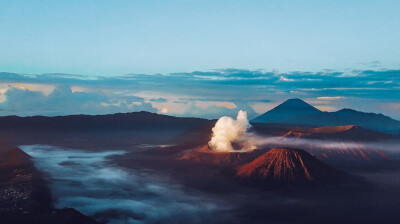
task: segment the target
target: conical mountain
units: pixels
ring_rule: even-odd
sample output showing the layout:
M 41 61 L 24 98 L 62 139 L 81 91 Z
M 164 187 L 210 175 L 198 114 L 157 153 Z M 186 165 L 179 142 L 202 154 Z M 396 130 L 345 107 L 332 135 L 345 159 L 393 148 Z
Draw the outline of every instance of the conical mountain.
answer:
M 290 99 L 281 104 L 269 111 L 259 116 L 252 120 L 252 122 L 277 123 L 284 123 L 294 118 L 295 117 L 312 115 L 322 113 L 321 111 L 300 99 Z
M 262 183 L 274 185 L 277 184 L 294 184 L 313 183 L 320 184 L 340 182 L 343 178 L 344 174 L 328 166 L 310 154 L 300 149 L 280 148 L 273 148 L 253 161 L 238 167 L 236 174 L 237 177 L 258 183 Z

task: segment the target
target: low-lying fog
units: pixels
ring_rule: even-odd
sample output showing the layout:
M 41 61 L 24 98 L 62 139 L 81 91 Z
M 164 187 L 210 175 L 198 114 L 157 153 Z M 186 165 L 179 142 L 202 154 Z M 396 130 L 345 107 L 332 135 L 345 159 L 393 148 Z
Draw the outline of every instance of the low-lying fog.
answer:
M 155 175 L 148 170 L 137 171 L 124 169 L 107 163 L 107 156 L 124 154 L 124 151 L 114 151 L 90 152 L 79 150 L 65 149 L 51 146 L 39 145 L 28 145 L 20 148 L 33 157 L 36 167 L 47 175 L 53 195 L 56 199 L 55 204 L 56 208 L 71 207 L 102 222 L 111 223 L 153 223 L 160 221 L 167 224 L 170 219 L 172 223 L 180 222 L 201 223 L 213 221 L 217 223 L 221 216 L 219 208 L 228 208 L 223 203 L 207 197 L 198 192 L 184 190 L 182 186 L 172 183 L 169 179 Z
M 400 215 L 397 211 L 400 206 L 400 198 L 399 181 L 392 181 L 399 176 L 398 168 L 373 172 L 360 173 L 356 176 L 364 176 L 369 181 L 358 180 L 354 183 L 313 188 L 303 190 L 295 188 L 278 192 L 258 190 L 254 188 L 236 188 L 231 192 L 214 194 L 206 189 L 202 191 L 196 191 L 188 186 L 183 186 L 148 169 L 125 169 L 109 163 L 108 156 L 117 155 L 124 155 L 125 151 L 114 151 L 92 152 L 39 145 L 21 146 L 21 148 L 33 157 L 37 168 L 47 174 L 53 195 L 57 200 L 54 206 L 61 208 L 66 206 L 74 208 L 102 222 L 110 224 L 123 223 L 272 223 L 333 223 L 399 223 Z M 225 182 L 222 178 L 216 185 L 231 188 L 234 182 Z M 189 179 L 192 174 L 190 170 L 186 172 Z M 144 167 L 151 167 L 152 160 L 148 160 L 149 166 Z

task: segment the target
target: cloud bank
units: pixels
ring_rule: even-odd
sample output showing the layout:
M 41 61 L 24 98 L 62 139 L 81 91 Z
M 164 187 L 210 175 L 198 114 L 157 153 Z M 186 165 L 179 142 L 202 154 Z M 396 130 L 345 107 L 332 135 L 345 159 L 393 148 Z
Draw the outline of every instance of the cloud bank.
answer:
M 204 72 L 198 71 L 183 73 L 159 74 L 149 75 L 137 74 L 109 77 L 73 75 L 63 74 L 26 75 L 10 73 L 0 73 L 0 115 L 34 115 L 38 114 L 55 115 L 69 114 L 77 112 L 95 114 L 146 110 L 178 116 L 191 116 L 216 119 L 224 115 L 235 116 L 240 109 L 246 110 L 250 119 L 270 109 L 285 100 L 291 98 L 301 98 L 321 109 L 332 111 L 344 108 L 351 108 L 367 112 L 383 113 L 396 119 L 400 119 L 398 108 L 400 104 L 400 70 L 346 70 L 342 71 L 326 70 L 319 72 L 289 72 L 283 73 L 275 71 L 231 69 L 223 69 Z M 33 101 L 39 102 L 33 105 Z

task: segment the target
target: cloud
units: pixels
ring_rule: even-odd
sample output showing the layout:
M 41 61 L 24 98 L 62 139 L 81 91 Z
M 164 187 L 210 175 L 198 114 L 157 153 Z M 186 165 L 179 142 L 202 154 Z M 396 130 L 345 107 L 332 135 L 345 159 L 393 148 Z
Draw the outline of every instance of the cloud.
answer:
M 198 107 L 195 103 L 191 102 L 186 104 L 187 107 L 185 108 L 184 113 L 178 114 L 174 114 L 178 116 L 193 117 L 202 117 L 210 119 L 214 119 L 220 117 L 223 115 L 234 117 L 237 115 L 240 110 L 244 110 L 248 111 L 248 116 L 252 119 L 259 115 L 245 102 L 243 102 L 237 101 L 232 103 L 233 106 L 233 104 L 237 107 L 228 108 L 230 107 L 221 106 L 214 104 L 210 104 L 209 106 L 203 107 Z
M 283 76 L 282 75 L 279 79 L 280 81 L 284 81 L 289 82 L 296 81 L 294 79 L 290 79 L 286 78 Z
M 165 103 L 167 102 L 167 99 L 163 98 L 157 98 L 155 99 L 150 99 L 150 102 Z
M 22 90 L 26 90 L 40 92 L 46 96 L 47 96 L 52 92 L 54 91 L 55 87 L 54 85 L 42 84 L 21 83 L 20 83 L 10 83 L 9 85 L 12 87 L 17 88 Z
M 266 112 L 270 110 L 279 105 L 280 104 L 276 102 L 274 103 L 261 102 L 251 103 L 251 107 L 256 113 L 261 114 Z
M 317 97 L 318 100 L 337 100 L 343 98 L 339 96 L 332 96 L 330 97 Z
M 201 108 L 204 109 L 208 108 L 209 107 L 214 105 L 220 107 L 224 107 L 229 109 L 233 109 L 237 107 L 233 102 L 227 102 L 209 101 L 196 101 L 194 102 L 196 106 Z
M 76 86 L 71 86 L 70 88 L 72 92 L 72 93 L 81 92 L 88 92 L 88 89 L 84 88 L 86 87 Z
M 270 105 L 275 105 L 289 98 L 301 98 L 311 101 L 325 101 L 315 106 L 332 109 L 351 108 L 368 112 L 379 112 L 400 119 L 398 112 L 392 107 L 378 106 L 383 103 L 400 103 L 400 70 L 346 70 L 342 71 L 326 70 L 319 72 L 288 72 L 282 73 L 274 71 L 235 69 L 220 69 L 208 71 L 198 71 L 183 73 L 157 74 L 153 75 L 138 74 L 110 77 L 90 77 L 75 75 L 54 74 L 36 75 L 23 75 L 8 73 L 0 73 L 0 83 L 7 86 L 13 84 L 58 86 L 62 85 L 70 87 L 73 94 L 84 93 L 83 98 L 91 94 L 97 95 L 97 97 L 105 97 L 103 105 L 107 105 L 108 111 L 126 111 L 130 107 L 134 107 L 129 96 L 139 97 L 156 111 L 160 112 L 164 109 L 168 110 L 167 114 L 183 116 L 195 116 L 207 118 L 217 118 L 225 114 L 232 115 L 240 110 L 247 110 L 250 117 L 266 111 Z M 0 103 L 4 104 L 5 95 L 0 92 Z M 104 112 L 104 108 L 93 107 L 99 109 L 99 113 Z M 33 110 L 40 113 L 39 106 Z M 31 93 L 39 90 L 30 88 Z M 116 108 L 110 110 L 112 104 Z M 90 113 L 96 113 L 93 109 Z M 51 95 L 49 90 L 46 94 Z
M 122 112 L 142 111 L 143 110 L 154 112 L 156 111 L 149 103 L 145 103 L 142 98 L 132 96 L 128 97 L 118 98 L 114 96 L 109 97 L 105 94 L 80 92 L 72 91 L 70 87 L 66 86 L 58 86 L 50 93 L 46 95 L 39 91 L 30 91 L 32 90 L 13 87 L 8 88 L 2 95 L 4 98 L 0 104 L 0 110 L 3 115 L 18 115 L 22 116 L 41 115 L 58 115 L 81 114 L 102 114 Z

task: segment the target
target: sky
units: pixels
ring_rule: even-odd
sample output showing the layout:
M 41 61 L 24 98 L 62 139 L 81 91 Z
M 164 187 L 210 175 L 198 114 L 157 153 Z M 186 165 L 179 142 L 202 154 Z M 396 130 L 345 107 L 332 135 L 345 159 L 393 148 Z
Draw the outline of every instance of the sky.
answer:
M 360 69 L 367 63 L 378 62 L 391 69 L 399 67 L 400 50 L 400 2 L 396 0 L 358 0 L 348 1 L 342 0 L 328 1 L 324 0 L 294 1 L 231 0 L 211 1 L 177 1 L 173 0 L 147 1 L 107 1 L 73 0 L 69 1 L 49 0 L 34 1 L 2 0 L 0 4 L 0 71 L 31 74 L 50 73 L 62 73 L 92 75 L 121 75 L 133 73 L 141 73 L 148 74 L 199 71 L 230 68 L 245 69 L 260 69 L 286 71 L 319 71 L 323 69 Z
M 179 116 L 192 116 L 208 118 L 217 118 L 223 115 L 234 115 L 240 109 L 247 110 L 250 118 L 270 109 L 289 98 L 301 98 L 322 110 L 333 111 L 343 108 L 351 108 L 363 111 L 381 113 L 400 120 L 400 1 L 395 0 L 331 1 L 251 1 L 172 1 L 73 1 L 12 1 L 2 0 L 0 4 L 0 79 L 0 115 L 33 115 L 98 114 L 137 111 L 143 110 Z

